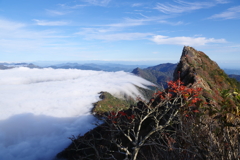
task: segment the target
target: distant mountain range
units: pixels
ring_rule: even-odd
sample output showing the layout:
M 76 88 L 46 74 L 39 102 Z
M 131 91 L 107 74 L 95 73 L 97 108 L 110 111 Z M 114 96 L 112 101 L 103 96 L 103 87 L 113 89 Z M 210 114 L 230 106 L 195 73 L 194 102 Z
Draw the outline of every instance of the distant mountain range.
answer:
M 34 63 L 0 63 L 0 70 L 10 69 L 18 67 L 22 67 L 35 68 L 42 68 L 38 66 L 33 64 Z
M 64 63 L 62 64 L 55 65 L 49 66 L 49 67 L 57 69 L 78 69 L 87 70 L 104 71 L 111 72 L 120 71 L 131 72 L 134 68 L 138 67 L 145 68 L 149 66 L 143 65 L 130 65 L 114 64 L 110 63 L 102 64 L 86 63 L 87 64 L 71 63 Z
M 231 74 L 240 75 L 240 70 L 232 69 L 223 69 L 226 73 L 230 75 Z
M 73 69 L 90 70 L 101 71 L 112 72 L 121 71 L 130 72 L 141 77 L 150 81 L 160 86 L 166 86 L 166 81 L 172 80 L 173 76 L 174 69 L 176 68 L 177 64 L 169 63 L 165 63 L 150 67 L 146 65 L 130 65 L 116 64 L 110 63 L 102 64 L 88 63 L 84 64 L 74 63 L 64 63 L 47 66 L 41 67 L 32 63 L 0 63 L 0 70 L 11 69 L 17 67 L 39 68 L 44 68 L 65 69 Z M 232 78 L 234 78 L 240 81 L 240 70 L 228 69 L 224 69 L 225 72 Z
M 229 77 L 234 78 L 239 81 L 240 81 L 240 75 L 230 74 Z

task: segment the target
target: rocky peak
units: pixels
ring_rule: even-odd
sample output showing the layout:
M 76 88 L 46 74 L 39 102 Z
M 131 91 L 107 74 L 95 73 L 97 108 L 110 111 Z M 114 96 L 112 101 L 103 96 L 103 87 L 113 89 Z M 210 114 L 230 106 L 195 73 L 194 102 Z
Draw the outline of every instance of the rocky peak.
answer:
M 198 51 L 191 47 L 188 46 L 184 46 L 180 60 L 174 72 L 174 80 L 180 79 L 186 85 L 190 85 L 194 87 L 196 86 L 201 87 L 204 89 L 203 93 L 203 97 L 206 99 L 210 99 L 215 101 L 216 102 L 223 99 L 222 98 L 220 94 L 220 91 L 229 89 L 233 90 L 239 87 L 239 83 L 233 79 L 229 78 L 227 74 L 221 69 L 219 67 L 216 62 L 212 61 L 206 54 L 200 51 Z
M 134 74 L 139 76 L 141 71 L 143 71 L 141 69 L 137 67 L 138 68 L 136 68 L 131 72 Z

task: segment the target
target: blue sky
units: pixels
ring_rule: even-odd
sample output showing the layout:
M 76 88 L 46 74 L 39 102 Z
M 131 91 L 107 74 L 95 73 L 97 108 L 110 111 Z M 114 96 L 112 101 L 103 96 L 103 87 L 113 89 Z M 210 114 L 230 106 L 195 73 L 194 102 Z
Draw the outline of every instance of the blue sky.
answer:
M 238 0 L 147 0 L 74 0 L 41 0 L 37 1 L 29 0 L 0 0 L 0 61 L 75 61 L 92 60 L 115 61 L 146 61 L 158 63 L 167 62 L 178 62 L 183 46 L 188 45 L 204 52 L 219 64 L 228 66 L 237 65 L 240 60 L 240 1 Z

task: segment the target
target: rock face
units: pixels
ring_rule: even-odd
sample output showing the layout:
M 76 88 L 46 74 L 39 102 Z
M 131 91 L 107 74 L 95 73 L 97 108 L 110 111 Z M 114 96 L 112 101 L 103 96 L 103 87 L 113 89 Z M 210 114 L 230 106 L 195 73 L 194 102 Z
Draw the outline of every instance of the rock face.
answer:
M 204 89 L 203 92 L 203 98 L 205 98 L 205 100 L 209 102 L 211 100 L 217 102 L 221 101 L 222 99 L 220 92 L 220 91 L 229 89 L 232 90 L 239 88 L 239 84 L 236 80 L 229 77 L 228 76 L 222 69 L 220 69 L 216 62 L 212 61 L 206 54 L 200 51 L 198 51 L 191 47 L 187 46 L 184 46 L 180 60 L 174 72 L 174 80 L 180 79 L 186 85 L 191 85 L 194 87 L 200 87 Z

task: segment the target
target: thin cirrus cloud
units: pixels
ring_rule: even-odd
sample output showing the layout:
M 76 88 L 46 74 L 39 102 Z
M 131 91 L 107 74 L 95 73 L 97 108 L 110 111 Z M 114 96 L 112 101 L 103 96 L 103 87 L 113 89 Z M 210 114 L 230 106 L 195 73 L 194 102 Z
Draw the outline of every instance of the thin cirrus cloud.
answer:
M 138 7 L 143 5 L 143 3 L 136 3 L 132 4 L 132 7 Z
M 52 16 L 61 16 L 67 14 L 67 12 L 63 12 L 54 10 L 47 10 L 49 9 L 46 10 L 47 14 L 48 14 Z
M 214 15 L 208 18 L 209 19 L 239 19 L 240 17 L 240 6 L 234 6 L 236 7 L 232 7 L 221 13 L 217 14 Z
M 128 40 L 133 40 L 146 39 L 148 39 L 146 38 L 154 34 L 150 33 L 141 33 L 135 32 L 137 33 L 119 33 L 113 34 L 97 35 L 93 35 L 88 38 L 103 40 L 110 41 Z
M 135 97 L 141 95 L 136 86 L 146 88 L 145 85 L 151 85 L 153 84 L 141 78 L 125 72 L 111 72 L 78 70 L 74 69 L 40 69 L 16 68 L 9 70 L 0 70 L 0 86 L 1 90 L 0 95 L 0 106 L 2 106 L 0 114 L 0 159 L 5 160 L 38 160 L 36 159 L 47 160 L 54 159 L 57 153 L 61 151 L 69 145 L 71 141 L 67 138 L 73 135 L 83 134 L 94 127 L 93 123 L 96 119 L 89 113 L 92 107 L 92 104 L 99 100 L 99 92 L 103 91 L 107 91 L 115 95 L 119 95 L 124 94 Z
M 206 37 L 184 37 L 186 36 L 178 37 L 171 37 L 159 35 L 155 35 L 157 36 L 153 36 L 152 41 L 158 44 L 163 44 L 178 45 L 182 45 L 199 46 L 206 45 L 208 43 L 226 43 L 226 40 L 224 39 L 204 38 Z
M 131 27 L 143 25 L 148 21 L 151 21 L 148 19 L 125 19 L 124 22 L 119 23 L 115 23 L 111 24 L 101 25 L 97 28 L 82 28 L 80 32 L 74 33 L 77 35 L 81 35 L 85 37 L 85 39 L 90 40 L 95 39 L 109 41 L 129 40 L 147 39 L 151 38 L 148 36 L 153 36 L 153 34 L 151 33 L 131 32 L 121 32 L 124 28 L 129 27 Z
M 13 54 L 18 52 L 27 53 L 31 53 L 30 55 L 37 52 L 43 52 L 41 53 L 52 51 L 52 52 L 56 50 L 60 51 L 64 49 L 57 49 L 59 48 L 63 48 L 64 46 L 70 50 L 72 49 L 70 46 L 69 48 L 67 44 L 59 44 L 58 48 L 53 45 L 54 44 L 58 44 L 59 42 L 60 41 L 70 37 L 70 36 L 64 34 L 58 30 L 53 29 L 41 30 L 37 31 L 28 29 L 29 25 L 24 23 L 19 22 L 0 18 L 0 50 L 3 55 L 6 54 Z M 51 25 L 48 23 L 43 23 L 43 21 L 41 25 Z M 58 23 L 58 25 L 63 25 L 63 23 Z M 57 40 L 59 41 L 54 43 L 53 42 Z M 19 54 L 16 54 L 16 58 L 17 56 Z
M 161 3 L 157 3 L 156 7 L 153 9 L 156 9 L 166 14 L 177 14 L 181 13 L 188 12 L 205 8 L 209 8 L 214 6 L 218 4 L 222 4 L 227 3 L 229 2 L 222 0 L 218 0 L 203 2 L 190 2 L 179 0 L 174 0 L 175 4 L 165 3 L 166 4 Z
M 103 26 L 114 27 L 123 27 L 121 28 L 127 27 L 131 27 L 143 25 L 147 22 L 150 21 L 151 21 L 153 20 L 149 18 L 137 19 L 125 18 L 123 22 L 118 23 L 114 23 L 105 25 Z
M 88 6 L 86 5 L 81 5 L 83 4 L 79 5 L 81 4 L 70 6 L 69 6 L 65 4 L 57 4 L 60 6 L 65 9 L 76 9 Z M 61 11 L 60 13 L 62 13 Z
M 171 25 L 173 26 L 182 25 L 185 23 L 181 21 L 176 22 L 172 22 L 163 20 L 161 20 L 157 22 L 159 22 L 159 23 Z
M 83 0 L 81 1 L 86 2 L 92 5 L 101 6 L 107 6 L 108 4 L 111 0 Z
M 128 33 L 109 33 L 110 30 L 99 29 L 95 29 L 87 28 L 82 31 L 75 34 L 80 35 L 86 36 L 85 37 L 85 39 L 90 40 L 94 39 L 98 40 L 111 41 L 131 40 L 147 39 L 154 34 L 150 33 L 142 33 L 138 32 Z
M 37 25 L 44 26 L 60 26 L 69 25 L 70 23 L 66 21 L 51 21 L 41 20 L 36 19 L 32 20 L 35 21 Z
M 5 19 L 0 19 L 0 25 L 1 23 L 0 28 L 2 30 L 14 30 L 22 28 L 26 26 L 25 24 L 17 22 L 13 22 Z

